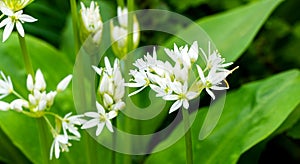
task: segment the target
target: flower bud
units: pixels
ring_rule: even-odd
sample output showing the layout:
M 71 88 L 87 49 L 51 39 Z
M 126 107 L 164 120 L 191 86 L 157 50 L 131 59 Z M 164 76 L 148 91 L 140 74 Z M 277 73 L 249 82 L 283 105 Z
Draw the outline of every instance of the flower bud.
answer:
M 92 45 L 90 45 L 90 43 L 86 44 L 89 46 L 92 46 L 99 45 L 101 41 L 103 26 L 99 10 L 99 7 L 97 3 L 93 1 L 92 1 L 89 8 L 88 6 L 87 9 L 81 1 L 80 20 L 80 38 L 82 42 L 84 42 L 91 37 L 91 39 Z
M 112 44 L 112 48 L 115 54 L 118 58 L 122 58 L 127 55 L 128 51 L 128 12 L 127 8 L 121 9 L 121 7 L 118 7 L 118 21 L 119 25 L 114 25 L 114 22 L 111 21 L 110 24 L 110 32 Z M 137 18 L 135 14 L 133 14 L 133 47 L 131 48 L 135 49 L 138 46 L 140 34 L 139 31 L 139 26 Z

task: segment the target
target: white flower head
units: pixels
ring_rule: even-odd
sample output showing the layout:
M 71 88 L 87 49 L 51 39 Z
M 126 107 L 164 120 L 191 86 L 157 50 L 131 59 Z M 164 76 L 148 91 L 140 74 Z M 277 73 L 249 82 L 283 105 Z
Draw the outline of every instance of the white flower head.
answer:
M 115 111 L 111 111 L 108 113 L 105 112 L 105 110 L 102 105 L 97 102 L 96 103 L 97 112 L 86 112 L 84 115 L 87 117 L 91 117 L 92 119 L 88 121 L 83 124 L 82 129 L 86 129 L 91 128 L 97 126 L 96 135 L 97 136 L 101 133 L 105 125 L 109 131 L 113 132 L 113 129 L 112 124 L 110 120 L 117 116 L 117 112 Z
M 71 113 L 66 114 L 63 119 L 62 125 L 64 133 L 64 135 L 68 136 L 67 134 L 67 130 L 74 135 L 79 138 L 81 137 L 80 133 L 78 131 L 78 127 L 77 129 L 76 125 L 81 125 L 84 120 L 82 119 L 83 115 L 72 115 L 74 116 L 70 115 L 73 113 L 69 112 Z
M 211 44 L 212 43 L 208 42 L 208 54 L 204 52 L 204 51 L 201 47 L 200 49 L 204 57 L 206 64 L 206 69 L 213 69 L 211 68 L 216 67 L 216 71 L 228 71 L 228 70 L 224 68 L 227 67 L 233 64 L 233 62 L 225 63 L 225 59 L 221 57 L 220 53 L 216 50 L 215 49 L 212 53 L 211 50 Z
M 97 3 L 91 0 L 90 7 L 85 7 L 85 6 L 82 1 L 81 4 L 81 8 L 80 12 L 81 14 L 81 19 L 83 23 L 84 27 L 89 33 L 93 35 L 93 40 L 94 42 L 99 44 L 101 40 L 102 34 L 103 25 L 100 14 L 99 7 Z
M 56 159 L 58 159 L 60 155 L 60 152 L 68 152 L 69 150 L 70 145 L 71 147 L 71 143 L 69 143 L 69 140 L 78 140 L 78 138 L 76 137 L 63 135 L 59 134 L 55 134 L 54 136 L 55 136 L 50 149 L 50 161 L 52 158 L 54 152 L 54 154 Z
M 13 85 L 11 80 L 9 76 L 6 77 L 4 73 L 1 70 L 0 72 L 1 76 L 0 81 L 0 99 L 4 98 L 5 97 L 11 93 L 13 92 Z
M 25 33 L 22 24 L 26 22 L 34 22 L 38 20 L 26 14 L 23 14 L 23 10 L 18 11 L 14 13 L 13 11 L 7 8 L 3 7 L 1 7 L 1 12 L 8 17 L 3 20 L 0 24 L 0 28 L 4 27 L 5 26 L 3 34 L 3 42 L 5 42 L 8 38 L 12 32 L 15 25 L 20 36 L 24 37 L 25 35 Z

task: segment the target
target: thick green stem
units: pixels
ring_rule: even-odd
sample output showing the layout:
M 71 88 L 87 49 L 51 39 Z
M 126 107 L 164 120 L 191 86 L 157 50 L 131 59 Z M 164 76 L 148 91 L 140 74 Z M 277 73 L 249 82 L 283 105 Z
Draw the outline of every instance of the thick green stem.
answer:
M 74 44 L 75 54 L 77 54 L 79 50 L 79 44 L 80 46 L 79 37 L 78 22 L 78 16 L 77 7 L 76 0 L 70 0 L 71 12 L 72 16 L 73 30 L 74 40 Z
M 27 74 L 32 74 L 30 75 L 34 76 L 34 71 L 31 63 L 29 54 L 28 53 L 26 45 L 25 38 L 19 35 L 18 36 L 20 45 L 22 53 L 25 66 L 25 67 Z
M 192 137 L 190 127 L 189 115 L 188 110 L 184 109 L 181 109 L 182 111 L 183 120 L 184 124 L 185 135 L 185 139 L 186 155 L 186 163 L 189 164 L 193 164 L 193 156 L 192 141 Z
M 40 149 L 42 161 L 44 161 L 41 163 L 46 164 L 50 163 L 49 162 L 49 154 L 50 146 L 48 140 L 49 142 L 48 138 L 49 136 L 47 134 L 48 130 L 47 128 L 47 124 L 42 116 L 41 118 L 37 118 L 37 122 L 39 130 Z
M 127 49 L 128 49 L 127 53 L 133 50 L 133 14 L 129 12 L 132 12 L 134 9 L 134 0 L 129 0 L 127 1 L 128 13 L 128 34 L 127 47 L 128 45 Z
M 122 9 L 124 6 L 124 0 L 117 0 L 118 7 L 119 5 Z

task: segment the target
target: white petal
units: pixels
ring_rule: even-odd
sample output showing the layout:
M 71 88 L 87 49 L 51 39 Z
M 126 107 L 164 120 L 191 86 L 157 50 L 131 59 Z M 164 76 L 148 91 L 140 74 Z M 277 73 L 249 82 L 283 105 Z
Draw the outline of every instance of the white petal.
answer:
M 1 12 L 5 15 L 10 16 L 14 15 L 13 11 L 8 8 L 5 6 L 3 7 L 1 7 Z
M 31 77 L 30 73 L 27 77 L 27 88 L 29 91 L 33 91 L 34 87 L 32 75 Z
M 96 134 L 97 137 L 102 131 L 105 124 L 104 122 L 100 123 L 99 123 L 97 127 Z
M 207 93 L 211 96 L 214 101 L 215 97 L 215 96 L 213 92 L 207 88 L 206 89 Z
M 24 31 L 22 24 L 18 21 L 16 23 L 16 27 L 18 32 L 20 35 L 20 36 L 24 37 L 25 34 Z
M 116 117 L 117 116 L 117 112 L 115 111 L 110 111 L 107 115 L 108 119 L 112 119 Z
M 125 86 L 130 87 L 140 87 L 145 86 L 143 84 L 139 83 L 125 83 Z
M 170 101 L 174 100 L 178 100 L 179 96 L 178 98 L 178 95 L 173 95 L 175 94 L 171 95 L 167 95 L 162 98 L 165 100 L 172 100 Z
M 98 75 L 101 75 L 103 70 L 102 68 L 99 68 L 93 65 L 92 67 Z
M 178 101 L 174 102 L 169 111 L 169 114 L 175 111 L 181 107 L 183 102 L 181 101 L 183 100 L 176 100 Z
M 14 27 L 14 23 L 10 22 L 8 22 L 4 29 L 3 36 L 3 42 L 5 42 L 8 38 L 12 32 L 12 31 Z
M 188 100 L 184 99 L 183 102 L 183 106 L 186 110 L 187 109 L 189 108 L 189 104 Z
M 114 132 L 112 125 L 110 121 L 111 120 L 106 120 L 106 127 L 107 127 L 109 131 Z
M 54 144 L 56 145 L 54 145 L 55 151 L 55 156 L 58 160 L 60 153 L 59 144 L 57 140 Z
M 80 128 L 82 129 L 86 129 L 94 127 L 98 124 L 99 124 L 99 119 L 93 119 L 91 120 L 90 120 L 83 124 L 84 125 Z
M 1 28 L 6 25 L 10 22 L 11 22 L 11 18 L 5 18 L 2 22 L 1 20 L 0 27 Z
M 95 118 L 99 118 L 99 113 L 93 112 L 87 112 L 83 114 L 86 115 L 84 116 Z
M 108 57 L 105 57 L 104 59 L 105 63 L 105 67 L 109 75 L 112 75 L 112 68 L 110 63 Z
M 202 82 L 205 83 L 206 82 L 204 74 L 201 67 L 197 65 L 196 65 L 198 72 L 199 75 Z
M 145 88 L 148 86 L 143 86 L 143 87 L 129 94 L 128 97 L 130 97 L 140 92 Z
M 64 91 L 69 84 L 72 78 L 72 75 L 69 75 L 63 79 L 57 86 L 57 91 L 59 92 Z
M 54 145 L 56 140 L 54 140 L 51 146 L 50 151 L 50 160 L 52 160 L 53 151 Z
M 45 80 L 43 75 L 41 71 L 40 70 L 39 68 L 36 72 L 35 79 L 35 89 L 40 90 L 38 91 L 43 90 L 45 90 L 46 86 Z
M 228 87 L 222 87 L 216 86 L 212 86 L 211 89 L 216 90 L 225 90 L 230 88 Z
M 10 104 L 2 101 L 0 101 L 0 111 L 8 111 L 10 108 Z
M 98 111 L 98 113 L 105 115 L 105 111 L 102 105 L 96 101 L 96 107 Z
M 26 22 L 34 22 L 38 20 L 34 18 L 33 17 L 26 14 L 23 14 L 18 17 L 19 19 L 20 20 Z

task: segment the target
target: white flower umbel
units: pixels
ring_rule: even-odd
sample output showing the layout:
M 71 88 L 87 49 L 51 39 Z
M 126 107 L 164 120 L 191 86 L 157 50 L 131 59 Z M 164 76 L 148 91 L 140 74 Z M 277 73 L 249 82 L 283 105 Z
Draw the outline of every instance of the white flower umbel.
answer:
M 0 99 L 4 98 L 5 97 L 11 93 L 13 92 L 13 85 L 10 77 L 8 76 L 6 77 L 4 73 L 1 70 L 0 72 L 1 75 L 0 80 Z
M 14 13 L 13 11 L 5 7 L 1 7 L 1 12 L 8 17 L 3 20 L 0 24 L 0 28 L 4 27 L 5 26 L 3 34 L 3 40 L 1 41 L 5 42 L 8 38 L 12 32 L 15 25 L 20 36 L 24 37 L 25 33 L 22 24 L 26 22 L 34 22 L 38 20 L 26 14 L 23 14 L 23 10 L 18 11 Z
M 109 131 L 113 132 L 113 129 L 112 124 L 110 120 L 116 117 L 117 116 L 117 112 L 115 111 L 111 111 L 107 113 L 106 114 L 105 110 L 102 105 L 97 102 L 96 103 L 97 112 L 86 112 L 84 115 L 87 117 L 93 118 L 92 119 L 88 121 L 83 124 L 82 129 L 86 129 L 91 128 L 97 126 L 96 135 L 97 136 L 101 133 L 105 125 Z
M 86 36 L 87 35 L 84 39 L 89 35 L 92 35 L 94 43 L 95 43 L 99 44 L 101 40 L 102 34 L 103 25 L 100 14 L 99 7 L 97 3 L 98 2 L 91 1 L 90 6 L 91 7 L 85 7 L 85 6 L 82 1 L 81 4 L 81 11 L 80 9 L 81 19 L 82 21 L 85 29 L 87 32 Z

